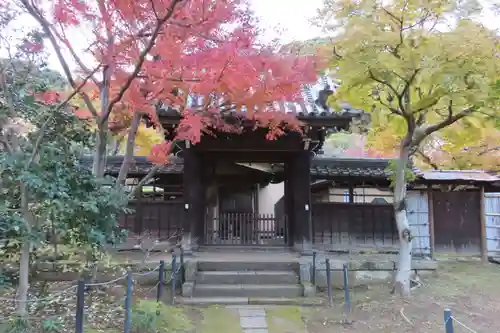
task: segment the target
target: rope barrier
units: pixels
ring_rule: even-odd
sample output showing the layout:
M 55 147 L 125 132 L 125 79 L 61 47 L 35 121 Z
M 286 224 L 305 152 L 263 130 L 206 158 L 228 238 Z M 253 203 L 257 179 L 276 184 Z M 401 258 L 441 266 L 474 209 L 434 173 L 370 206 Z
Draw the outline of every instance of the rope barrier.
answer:
M 107 285 L 112 284 L 126 278 L 127 276 L 127 274 L 124 274 L 124 275 L 113 280 L 105 282 L 99 283 L 85 283 L 85 286 L 103 286 Z
M 473 329 L 469 327 L 465 324 L 460 321 L 455 317 L 454 316 L 450 316 L 445 322 L 445 326 L 448 322 L 448 321 L 452 320 L 453 323 L 456 323 L 462 327 L 470 332 L 475 333 L 479 333 Z
M 132 273 L 133 276 L 147 276 L 159 270 L 160 266 L 159 264 L 158 266 L 157 266 L 152 270 L 148 271 L 144 273 Z
M 56 297 L 69 291 L 77 288 L 77 285 L 73 285 L 65 289 L 52 294 L 53 295 L 42 298 L 37 298 L 29 300 L 22 301 L 12 298 L 0 297 L 0 301 L 7 301 L 17 303 L 33 303 L 43 301 L 47 301 L 54 300 Z M 85 286 L 104 286 L 112 284 L 124 279 L 128 276 L 125 273 L 124 275 L 112 280 L 106 282 L 94 283 L 86 283 Z M 158 271 L 161 265 L 157 265 L 154 269 L 144 273 L 133 273 L 134 276 L 138 276 L 140 277 L 149 275 Z M 180 273 L 181 266 L 179 266 L 174 273 L 173 271 L 168 281 L 164 281 L 164 285 L 170 283 L 173 278 L 174 274 Z M 72 281 L 72 283 L 76 283 L 78 281 Z M 158 282 L 155 287 L 160 283 Z

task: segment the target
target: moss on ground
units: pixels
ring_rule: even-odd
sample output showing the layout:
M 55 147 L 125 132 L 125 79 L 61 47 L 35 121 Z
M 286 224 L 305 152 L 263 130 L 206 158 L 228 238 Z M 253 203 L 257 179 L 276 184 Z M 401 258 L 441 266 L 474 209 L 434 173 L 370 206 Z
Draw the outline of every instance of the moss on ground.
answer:
M 268 328 L 269 333 L 292 333 L 305 332 L 305 327 L 303 319 L 304 313 L 307 309 L 302 308 L 299 306 L 276 306 L 274 307 L 270 307 L 266 309 Z
M 242 333 L 238 312 L 227 308 L 223 306 L 209 306 L 209 307 L 200 309 L 203 318 L 201 321 L 201 326 L 197 328 L 196 332 L 205 333 L 219 333 L 223 332 L 238 333 Z
M 84 331 L 86 333 L 120 333 L 120 331 L 116 329 L 101 329 L 85 328 Z

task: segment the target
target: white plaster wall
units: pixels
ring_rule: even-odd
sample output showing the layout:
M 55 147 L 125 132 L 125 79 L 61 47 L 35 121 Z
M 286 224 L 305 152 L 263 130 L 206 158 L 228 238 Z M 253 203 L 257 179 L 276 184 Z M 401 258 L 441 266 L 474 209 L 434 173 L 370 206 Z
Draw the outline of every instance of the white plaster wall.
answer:
M 283 197 L 284 193 L 284 182 L 276 184 L 269 184 L 264 187 L 259 189 L 258 194 L 258 206 L 259 214 L 270 214 L 274 215 L 275 204 Z
M 354 203 L 369 203 L 376 198 L 381 198 L 385 199 L 389 203 L 393 203 L 393 199 L 392 194 L 389 190 L 385 191 L 374 188 L 358 188 L 354 188 Z M 323 193 L 316 195 L 314 201 L 319 202 L 348 202 L 349 198 L 348 196 L 349 190 L 345 188 L 339 188 L 331 187 Z

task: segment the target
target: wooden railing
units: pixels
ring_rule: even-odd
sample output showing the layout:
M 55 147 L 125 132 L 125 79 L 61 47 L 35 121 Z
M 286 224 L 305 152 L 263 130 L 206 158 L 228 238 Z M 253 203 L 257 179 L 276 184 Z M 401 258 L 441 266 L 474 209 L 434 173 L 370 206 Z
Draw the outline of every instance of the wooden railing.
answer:
M 246 213 L 223 213 L 214 218 L 208 218 L 205 223 L 205 238 L 204 243 L 208 245 L 275 245 L 282 246 L 287 244 L 288 238 L 288 227 L 286 218 L 277 219 L 274 215 L 268 214 Z

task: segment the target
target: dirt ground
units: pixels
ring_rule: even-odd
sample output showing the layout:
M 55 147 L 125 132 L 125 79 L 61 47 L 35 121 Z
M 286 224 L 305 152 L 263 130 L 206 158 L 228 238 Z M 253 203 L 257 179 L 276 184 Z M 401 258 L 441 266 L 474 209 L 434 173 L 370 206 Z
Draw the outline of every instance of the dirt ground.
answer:
M 405 301 L 390 295 L 388 285 L 368 287 L 351 291 L 352 305 L 352 313 L 346 315 L 342 291 L 336 291 L 333 307 L 305 307 L 291 306 L 281 307 L 271 306 L 266 308 L 269 333 L 320 333 L 343 332 L 389 332 L 393 333 L 406 332 L 444 333 L 443 310 L 449 307 L 453 312 L 453 316 L 476 332 L 500 332 L 500 265 L 492 264 L 484 265 L 478 262 L 449 261 L 440 263 L 439 272 L 436 276 L 422 277 L 424 286 L 415 290 L 410 299 Z M 124 288 L 120 285 L 104 290 L 90 291 L 86 298 L 86 326 L 93 332 L 115 333 L 121 330 L 123 319 L 123 304 Z M 243 333 L 239 325 L 239 319 L 235 311 L 222 306 L 214 306 L 202 308 L 185 307 L 170 309 L 174 312 L 182 312 L 190 322 L 188 333 Z M 56 328 L 61 332 L 74 332 L 74 290 L 70 290 L 51 302 L 41 302 L 30 307 L 30 315 L 39 318 L 52 318 L 59 319 L 62 325 Z M 145 298 L 154 299 L 156 291 L 154 286 L 135 289 L 134 301 Z M 3 300 L 0 304 L 0 326 L 14 311 L 14 303 Z M 67 285 L 50 285 L 49 295 L 68 287 Z M 471 332 L 455 322 L 455 332 Z M 4 290 L 0 297 L 13 297 L 13 290 Z M 177 330 L 173 327 L 168 328 L 173 332 L 185 332 L 185 325 L 182 330 Z M 164 298 L 170 299 L 167 293 Z
M 415 290 L 409 300 L 404 301 L 397 297 L 389 295 L 387 287 L 372 287 L 367 290 L 353 290 L 351 296 L 353 300 L 353 312 L 347 316 L 344 309 L 343 297 L 336 301 L 333 308 L 328 308 L 308 310 L 304 320 L 307 331 L 311 333 L 350 332 L 429 332 L 444 333 L 444 327 L 443 312 L 445 308 L 450 308 L 454 317 L 474 331 L 479 332 L 500 332 L 500 265 L 492 264 L 484 265 L 478 262 L 441 262 L 437 276 L 426 277 L 422 279 L 424 286 Z M 470 332 L 470 330 L 454 323 L 455 332 Z

